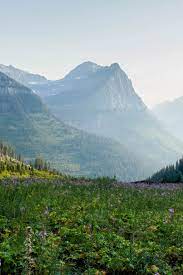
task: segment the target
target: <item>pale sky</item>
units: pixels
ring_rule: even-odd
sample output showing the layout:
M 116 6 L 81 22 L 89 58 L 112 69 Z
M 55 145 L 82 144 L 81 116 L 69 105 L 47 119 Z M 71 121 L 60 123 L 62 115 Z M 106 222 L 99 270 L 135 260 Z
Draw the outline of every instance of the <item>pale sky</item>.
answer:
M 20 68 L 44 75 L 50 79 L 56 79 L 61 78 L 71 69 L 82 62 L 90 60 L 99 64 L 106 65 L 116 62 L 120 63 L 121 67 L 125 70 L 133 82 L 137 92 L 143 99 L 148 106 L 183 95 L 183 0 L 62 0 L 0 0 L 0 63 L 8 65 L 11 64 Z

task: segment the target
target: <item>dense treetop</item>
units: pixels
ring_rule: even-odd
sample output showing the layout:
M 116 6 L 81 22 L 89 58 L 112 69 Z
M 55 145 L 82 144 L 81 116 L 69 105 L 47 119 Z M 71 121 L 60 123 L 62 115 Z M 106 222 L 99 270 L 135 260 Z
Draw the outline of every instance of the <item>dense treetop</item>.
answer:
M 171 182 L 173 183 L 178 182 L 182 182 L 183 180 L 183 156 L 181 159 L 177 161 L 175 165 L 171 165 L 164 168 L 159 171 L 153 175 L 150 179 L 150 181 L 157 182 Z

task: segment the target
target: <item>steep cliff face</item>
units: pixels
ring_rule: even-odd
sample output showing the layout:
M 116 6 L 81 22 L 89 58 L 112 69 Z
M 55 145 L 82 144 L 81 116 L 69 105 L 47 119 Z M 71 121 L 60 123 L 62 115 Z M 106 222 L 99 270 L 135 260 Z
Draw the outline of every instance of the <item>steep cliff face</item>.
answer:
M 48 88 L 50 92 L 49 96 L 45 98 L 45 101 L 58 117 L 70 124 L 85 130 L 94 132 L 98 132 L 98 128 L 102 128 L 100 133 L 104 134 L 106 130 L 105 124 L 113 117 L 116 125 L 116 118 L 118 121 L 119 116 L 125 116 L 126 113 L 134 114 L 137 112 L 144 112 L 147 108 L 138 95 L 136 94 L 131 81 L 119 65 L 115 63 L 110 66 L 103 67 L 90 62 L 86 62 L 77 67 L 62 80 L 55 82 Z
M 146 109 L 146 107 L 138 95 L 136 94 L 131 81 L 125 73 L 116 62 L 110 66 L 103 67 L 91 62 L 87 62 L 82 64 L 77 67 L 72 71 L 62 80 L 50 83 L 50 95 L 54 96 L 48 98 L 48 102 L 52 102 L 59 104 L 62 109 L 62 105 L 67 104 L 73 104 L 73 107 L 78 105 L 83 108 L 86 104 L 90 106 L 90 109 L 101 111 L 119 111 L 138 110 L 142 110 Z

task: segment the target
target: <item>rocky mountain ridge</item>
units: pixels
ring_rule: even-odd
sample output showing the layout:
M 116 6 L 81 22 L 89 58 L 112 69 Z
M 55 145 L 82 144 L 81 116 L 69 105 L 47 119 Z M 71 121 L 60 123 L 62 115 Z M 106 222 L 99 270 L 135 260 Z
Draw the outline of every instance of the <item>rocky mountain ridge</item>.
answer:
M 44 83 L 48 81 L 45 77 L 38 74 L 33 74 L 23 70 L 21 70 L 11 65 L 7 66 L 6 65 L 0 64 L 0 72 L 4 73 L 9 76 L 9 77 L 14 79 L 22 84 L 27 86 L 31 85 Z

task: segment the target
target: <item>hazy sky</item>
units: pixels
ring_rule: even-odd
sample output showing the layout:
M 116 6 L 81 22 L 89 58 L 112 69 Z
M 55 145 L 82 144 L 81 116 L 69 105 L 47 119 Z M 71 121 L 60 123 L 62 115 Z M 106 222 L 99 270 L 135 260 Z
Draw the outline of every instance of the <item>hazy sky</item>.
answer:
M 51 79 L 61 78 L 71 69 L 78 64 L 87 60 L 106 65 L 111 63 L 118 62 L 131 78 L 138 93 L 149 106 L 159 102 L 179 96 L 183 96 L 183 0 L 50 0 L 0 0 L 0 63 L 5 64 L 11 64 L 23 69 L 42 74 Z

